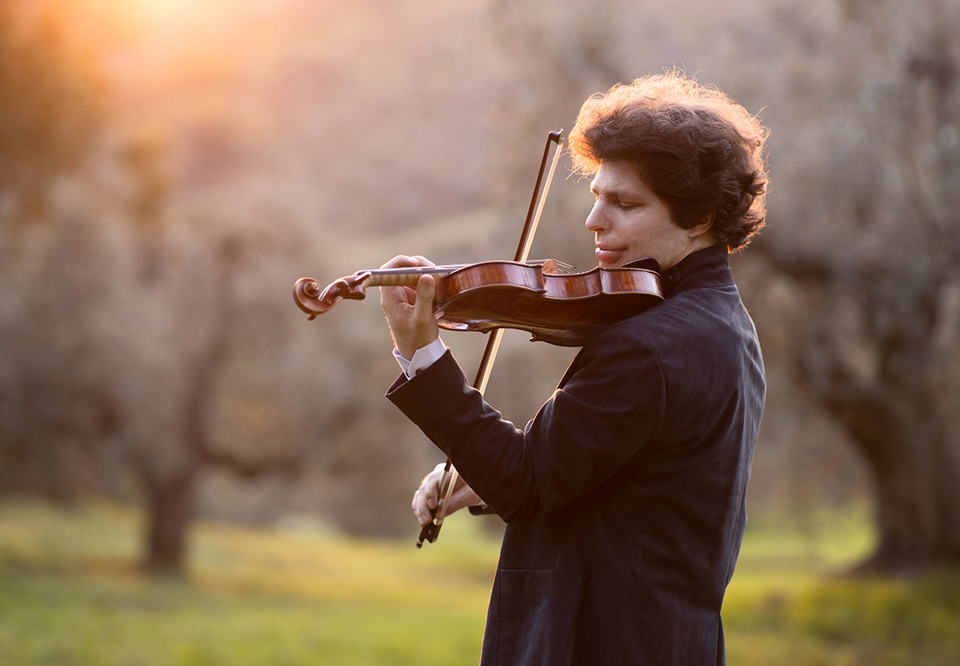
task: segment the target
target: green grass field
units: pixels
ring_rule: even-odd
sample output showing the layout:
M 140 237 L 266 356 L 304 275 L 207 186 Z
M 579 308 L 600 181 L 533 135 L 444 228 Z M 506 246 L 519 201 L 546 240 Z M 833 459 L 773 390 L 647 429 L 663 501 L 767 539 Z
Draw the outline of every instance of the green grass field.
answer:
M 136 569 L 138 526 L 135 513 L 98 503 L 71 510 L 55 510 L 31 501 L 0 503 L 0 664 L 70 666 L 328 665 L 475 664 L 478 659 L 485 609 L 497 553 L 496 540 L 484 535 L 473 518 L 457 516 L 446 523 L 441 541 L 418 550 L 409 542 L 359 541 L 300 528 L 269 532 L 200 524 L 194 535 L 189 582 L 166 582 L 143 578 Z M 852 581 L 831 575 L 869 551 L 871 533 L 862 515 L 851 513 L 793 525 L 752 522 L 723 612 L 730 665 L 960 664 L 960 572 L 946 572 L 915 581 Z

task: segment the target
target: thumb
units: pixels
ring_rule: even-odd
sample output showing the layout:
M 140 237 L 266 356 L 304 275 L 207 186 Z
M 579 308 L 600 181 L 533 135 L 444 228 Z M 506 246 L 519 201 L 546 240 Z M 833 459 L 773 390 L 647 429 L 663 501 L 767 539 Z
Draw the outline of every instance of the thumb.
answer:
M 418 317 L 424 316 L 428 310 L 431 319 L 433 316 L 433 309 L 436 290 L 436 284 L 434 276 L 429 274 L 425 274 L 420 277 L 417 283 L 417 290 L 415 307 Z

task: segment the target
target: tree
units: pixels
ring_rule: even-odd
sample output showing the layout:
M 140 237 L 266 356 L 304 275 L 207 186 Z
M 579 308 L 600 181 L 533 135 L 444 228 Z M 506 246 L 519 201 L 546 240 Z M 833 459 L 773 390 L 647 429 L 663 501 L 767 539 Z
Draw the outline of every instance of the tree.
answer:
M 574 11 L 537 13 L 507 2 L 497 7 L 524 35 L 515 39 L 519 62 L 550 64 L 528 79 L 525 94 L 540 101 L 539 117 L 549 116 L 563 90 L 585 95 L 663 64 L 681 63 L 751 105 L 767 105 L 761 116 L 774 129 L 769 143 L 772 180 L 769 226 L 744 256 L 745 265 L 760 256 L 777 279 L 741 283 L 748 303 L 763 303 L 769 309 L 753 309 L 762 333 L 792 321 L 782 351 L 795 356 L 794 371 L 808 394 L 829 414 L 863 458 L 873 483 L 879 544 L 864 568 L 887 571 L 914 569 L 960 558 L 960 421 L 955 407 L 960 396 L 960 130 L 960 47 L 951 30 L 960 23 L 960 6 L 944 0 L 900 1 L 833 0 L 747 5 L 750 15 L 712 14 L 704 4 L 704 39 L 696 39 L 696 27 L 673 22 L 648 7 L 608 0 L 575 17 Z M 688 46 L 672 50 L 664 34 Z M 789 297 L 772 293 L 786 284 Z M 637 11 L 645 20 L 627 21 Z
M 239 236 L 215 229 L 197 234 L 169 221 L 169 179 L 162 166 L 166 144 L 146 135 L 118 137 L 109 131 L 104 82 L 95 55 L 70 28 L 69 15 L 52 3 L 20 4 L 0 0 L 0 216 L 4 243 L 0 248 L 0 335 L 5 343 L 0 385 L 0 492 L 37 493 L 66 502 L 89 492 L 112 492 L 124 486 L 115 477 L 131 473 L 139 483 L 145 507 L 143 565 L 150 571 L 179 574 L 183 570 L 197 482 L 210 467 L 226 468 L 245 478 L 276 472 L 291 474 L 300 448 L 268 446 L 260 457 L 238 457 L 231 445 L 218 445 L 211 425 L 223 393 L 221 381 L 233 341 L 234 280 L 243 258 Z
M 873 481 L 879 544 L 863 568 L 884 571 L 912 570 L 960 559 L 960 430 L 955 408 L 960 396 L 960 140 L 960 52 L 951 28 L 960 22 L 960 9 L 953 3 L 929 0 L 919 3 L 831 1 L 782 13 L 789 58 L 774 68 L 782 84 L 764 92 L 791 103 L 773 109 L 774 120 L 772 217 L 778 220 L 758 244 L 774 269 L 793 278 L 802 288 L 805 319 L 795 340 L 798 371 L 862 455 Z
M 0 380 L 0 492 L 39 492 L 64 500 L 89 479 L 91 451 L 83 442 L 89 437 L 102 436 L 116 428 L 117 416 L 97 377 L 89 352 L 94 344 L 86 326 L 89 297 L 102 291 L 106 275 L 83 267 L 103 263 L 108 257 L 97 233 L 88 233 L 84 211 L 51 211 L 54 186 L 79 167 L 100 138 L 104 123 L 103 82 L 95 62 L 67 29 L 66 22 L 50 8 L 3 0 L 0 4 L 0 166 L 0 335 L 3 340 L 3 370 Z M 68 188 L 60 187 L 61 198 L 69 198 Z
M 223 379 L 236 353 L 241 290 L 236 287 L 246 259 L 245 249 L 255 244 L 241 229 L 230 229 L 202 216 L 173 217 L 169 209 L 170 185 L 163 165 L 167 145 L 147 135 L 125 143 L 123 171 L 131 180 L 126 204 L 132 254 L 124 289 L 117 290 L 110 305 L 114 324 L 110 337 L 103 342 L 102 357 L 122 419 L 117 440 L 140 487 L 145 512 L 142 564 L 146 572 L 177 577 L 185 572 L 190 527 L 196 513 L 196 493 L 204 474 L 214 468 L 224 469 L 246 480 L 272 474 L 295 476 L 303 459 L 303 447 L 293 438 L 279 442 L 255 442 L 256 452 L 249 455 L 249 441 L 224 442 L 218 435 L 217 418 L 224 396 L 232 393 Z
M 72 37 L 62 16 L 45 4 L 33 12 L 14 0 L 0 0 L 0 116 L 4 120 L 0 127 L 0 212 L 7 221 L 21 221 L 44 216 L 49 187 L 56 177 L 76 168 L 97 139 L 104 122 L 103 95 L 103 80 L 96 64 L 80 42 Z

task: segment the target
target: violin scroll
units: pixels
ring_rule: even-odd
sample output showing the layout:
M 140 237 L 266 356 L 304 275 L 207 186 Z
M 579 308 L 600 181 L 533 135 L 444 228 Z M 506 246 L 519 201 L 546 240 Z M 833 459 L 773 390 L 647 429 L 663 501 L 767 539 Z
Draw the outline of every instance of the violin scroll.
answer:
M 294 299 L 299 308 L 308 315 L 308 319 L 313 320 L 317 315 L 325 313 L 342 300 L 347 299 L 361 300 L 365 298 L 365 285 L 371 275 L 371 271 L 359 271 L 353 275 L 336 280 L 321 291 L 319 283 L 313 278 L 304 277 L 297 280 L 293 290 Z

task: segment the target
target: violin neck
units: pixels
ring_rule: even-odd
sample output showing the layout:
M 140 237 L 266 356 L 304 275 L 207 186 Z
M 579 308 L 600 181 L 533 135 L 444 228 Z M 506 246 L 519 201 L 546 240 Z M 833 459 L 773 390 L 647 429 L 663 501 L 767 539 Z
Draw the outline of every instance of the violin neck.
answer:
M 431 267 L 417 267 L 386 269 L 377 269 L 360 272 L 357 276 L 362 276 L 366 286 L 416 286 L 420 276 L 424 274 L 446 275 L 454 271 L 472 265 L 470 264 L 460 264 L 456 265 L 446 265 Z M 554 259 L 532 260 L 524 263 L 528 265 L 541 267 L 544 273 L 555 274 L 570 274 L 580 272 L 577 268 Z
M 369 274 L 365 281 L 367 286 L 408 286 L 415 287 L 421 275 L 428 274 L 445 275 L 462 266 L 439 266 L 435 267 L 419 267 L 388 269 L 376 269 L 363 272 Z

